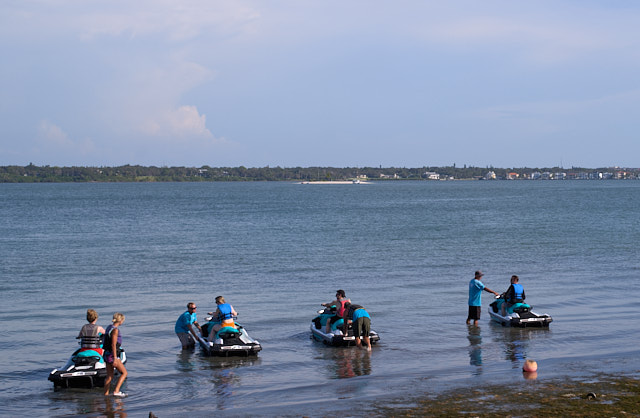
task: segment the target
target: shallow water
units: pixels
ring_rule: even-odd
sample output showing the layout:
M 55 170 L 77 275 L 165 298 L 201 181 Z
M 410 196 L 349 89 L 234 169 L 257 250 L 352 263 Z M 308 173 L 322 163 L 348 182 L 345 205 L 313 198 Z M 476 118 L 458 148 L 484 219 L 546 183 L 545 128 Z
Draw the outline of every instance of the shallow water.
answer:
M 132 414 L 193 415 L 291 414 L 322 415 L 362 403 L 360 411 L 386 399 L 401 399 L 454 387 L 521 381 L 523 359 L 535 359 L 539 365 L 538 380 L 593 371 L 640 371 L 636 298 L 640 275 L 638 215 L 640 181 L 498 181 L 494 182 L 392 182 L 355 185 L 303 185 L 288 183 L 0 184 L 0 321 L 0 399 L 4 415 Z M 62 366 L 76 346 L 75 338 L 89 306 L 101 313 L 99 323 L 105 326 L 115 310 L 128 316 L 122 330 L 128 357 L 127 399 L 105 399 L 99 390 L 54 391 L 46 376 L 52 368 Z M 182 353 L 172 327 L 189 300 L 198 303 L 200 323 L 220 293 L 240 312 L 239 320 L 264 347 L 255 359 L 222 359 L 202 357 L 199 351 Z M 518 274 L 535 311 L 551 313 L 554 319 L 549 330 L 510 329 L 489 323 L 487 310 L 492 295 L 483 295 L 483 317 L 478 328 L 465 326 L 467 285 L 477 268 L 485 271 L 484 283 L 494 291 L 505 291 L 511 274 Z M 349 298 L 367 308 L 382 339 L 370 354 L 352 349 L 327 348 L 309 339 L 309 323 L 320 303 L 330 301 L 339 287 L 345 289 Z

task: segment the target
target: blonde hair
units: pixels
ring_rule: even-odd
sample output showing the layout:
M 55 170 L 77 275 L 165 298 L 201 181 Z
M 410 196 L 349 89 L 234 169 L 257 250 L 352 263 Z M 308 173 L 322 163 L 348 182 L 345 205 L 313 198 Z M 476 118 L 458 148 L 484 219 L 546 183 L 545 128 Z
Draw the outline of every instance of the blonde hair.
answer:
M 117 312 L 113 314 L 112 324 L 113 323 L 122 323 L 125 319 L 125 315 L 121 313 Z
M 98 318 L 99 317 L 97 312 L 93 309 L 88 309 L 87 312 L 86 317 L 88 322 L 90 323 L 97 320 Z
M 224 304 L 225 302 L 225 300 L 223 296 L 218 296 L 215 298 L 215 302 L 218 304 Z

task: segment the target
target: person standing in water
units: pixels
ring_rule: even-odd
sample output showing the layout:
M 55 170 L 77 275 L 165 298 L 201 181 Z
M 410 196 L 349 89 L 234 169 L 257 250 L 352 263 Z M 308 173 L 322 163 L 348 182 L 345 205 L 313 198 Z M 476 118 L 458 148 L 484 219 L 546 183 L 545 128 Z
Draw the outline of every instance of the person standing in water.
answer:
M 180 315 L 175 325 L 174 330 L 180 341 L 183 350 L 195 348 L 195 341 L 199 338 L 194 328 L 195 326 L 201 333 L 202 331 L 201 326 L 198 324 L 196 312 L 197 307 L 194 302 L 189 302 L 187 305 L 187 311 Z
M 371 344 L 369 335 L 371 328 L 371 322 L 369 313 L 360 305 L 354 304 L 347 302 L 344 305 L 345 309 L 343 329 L 343 334 L 347 336 L 349 323 L 352 324 L 353 335 L 355 338 L 356 347 L 371 351 Z M 364 342 L 364 346 L 361 342 L 361 336 Z
M 103 347 L 105 351 L 103 356 L 106 364 L 107 374 L 104 386 L 105 390 L 104 395 L 109 395 L 110 388 L 114 373 L 115 368 L 121 373 L 113 392 L 113 396 L 120 397 L 126 397 L 127 395 L 120 391 L 122 385 L 127 376 L 128 372 L 119 358 L 120 348 L 122 341 L 122 337 L 119 331 L 119 326 L 125 322 L 125 316 L 121 313 L 117 312 L 113 314 L 112 325 L 109 325 L 105 331 Z
M 468 316 L 466 322 L 468 325 L 472 319 L 475 325 L 477 325 L 481 315 L 481 295 L 483 290 L 498 296 L 498 293 L 486 287 L 480 280 L 484 274 L 480 271 L 476 271 L 474 278 L 469 283 L 469 295 L 468 306 L 469 304 Z

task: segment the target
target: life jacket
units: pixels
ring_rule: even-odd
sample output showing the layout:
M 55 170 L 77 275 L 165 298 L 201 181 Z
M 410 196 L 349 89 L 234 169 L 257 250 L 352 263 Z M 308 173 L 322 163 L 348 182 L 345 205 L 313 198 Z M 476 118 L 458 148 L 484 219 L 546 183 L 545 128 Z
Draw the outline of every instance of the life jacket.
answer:
M 336 315 L 339 317 L 344 317 L 345 311 L 345 306 L 344 308 L 345 303 L 350 302 L 350 299 L 346 299 L 346 298 L 339 301 L 340 305 L 337 310 Z
M 111 353 L 112 343 L 112 337 L 111 333 L 116 328 L 112 326 L 114 325 L 109 325 L 105 331 L 103 343 L 103 347 L 105 352 Z M 122 339 L 120 331 L 118 335 L 116 343 L 116 351 L 117 351 L 116 355 L 119 355 L 121 350 L 120 348 Z
M 102 338 L 100 337 L 98 329 L 100 327 L 96 324 L 85 324 L 82 328 L 80 332 L 79 337 L 81 341 L 81 348 L 92 348 L 90 349 L 100 348 L 102 343 Z
M 514 283 L 513 285 L 512 283 L 513 291 L 513 297 L 510 302 L 522 302 L 523 298 L 524 290 L 522 285 L 518 283 Z
M 231 305 L 227 303 L 224 303 L 217 306 L 219 313 L 218 318 L 221 323 L 225 325 L 231 323 L 229 324 L 233 324 L 233 315 Z

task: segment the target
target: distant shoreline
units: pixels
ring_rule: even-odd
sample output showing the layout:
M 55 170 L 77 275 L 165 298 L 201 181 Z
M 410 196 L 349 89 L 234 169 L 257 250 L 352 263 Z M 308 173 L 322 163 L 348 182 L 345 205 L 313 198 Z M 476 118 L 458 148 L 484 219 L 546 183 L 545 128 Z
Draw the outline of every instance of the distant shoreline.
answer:
M 483 180 L 493 181 L 500 180 L 615 180 L 640 179 L 640 169 L 613 167 L 592 169 L 575 167 L 568 169 L 558 167 L 546 168 L 503 168 L 466 166 L 424 167 L 411 168 L 399 167 L 262 167 L 247 168 L 243 166 L 237 167 L 163 167 L 131 165 L 111 167 L 72 167 L 38 166 L 32 164 L 25 166 L 0 166 L 0 183 L 55 183 L 78 182 L 231 182 L 282 181 L 310 184 L 330 184 L 365 183 L 383 181 L 404 181 L 411 180 L 428 181 Z
M 372 183 L 368 181 L 355 181 L 345 180 L 343 181 L 304 181 L 296 183 L 298 184 L 310 184 L 314 185 L 323 184 L 323 185 L 330 184 L 370 184 Z

